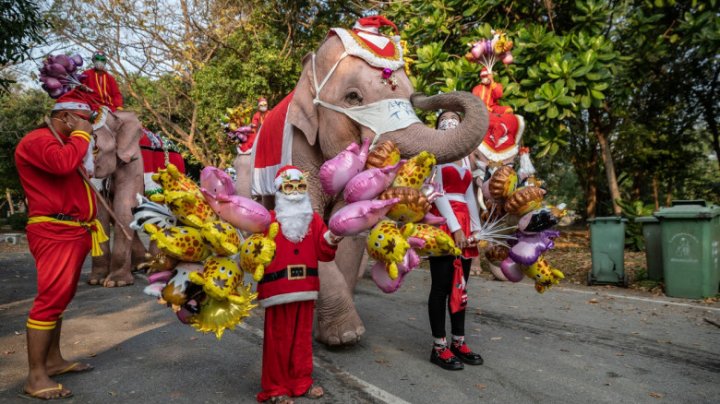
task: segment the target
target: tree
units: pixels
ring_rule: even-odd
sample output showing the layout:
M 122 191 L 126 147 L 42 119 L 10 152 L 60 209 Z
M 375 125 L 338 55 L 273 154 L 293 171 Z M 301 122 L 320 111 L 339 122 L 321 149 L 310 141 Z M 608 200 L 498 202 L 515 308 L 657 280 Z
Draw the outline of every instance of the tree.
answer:
M 0 33 L 0 70 L 4 77 L 0 77 L 0 92 L 9 92 L 9 85 L 15 81 L 6 75 L 5 71 L 8 66 L 22 62 L 30 57 L 31 50 L 36 46 L 44 42 L 44 34 L 49 26 L 38 5 L 30 0 L 0 0 L 0 25 L 2 29 Z

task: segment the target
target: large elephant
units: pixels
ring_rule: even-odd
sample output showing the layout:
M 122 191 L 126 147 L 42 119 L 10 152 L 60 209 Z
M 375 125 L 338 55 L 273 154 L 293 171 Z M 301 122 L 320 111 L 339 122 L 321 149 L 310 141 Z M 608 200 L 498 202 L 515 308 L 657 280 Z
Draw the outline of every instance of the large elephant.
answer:
M 304 58 L 301 76 L 293 93 L 272 110 L 277 115 L 281 104 L 288 103 L 286 123 L 282 131 L 292 136 L 291 160 L 282 163 L 291 163 L 316 178 L 321 164 L 341 152 L 352 142 L 360 143 L 366 138 L 382 141 L 390 140 L 396 143 L 405 159 L 425 150 L 434 153 L 439 163 L 451 162 L 469 155 L 481 142 L 488 127 L 488 110 L 478 98 L 467 92 L 456 92 L 426 97 L 416 93 L 402 67 L 391 66 L 392 76 L 376 62 L 382 58 L 366 57 L 348 39 L 370 35 L 356 31 L 333 29 L 315 53 Z M 343 239 L 338 249 L 335 262 L 320 264 L 320 292 L 317 304 L 318 324 L 315 337 L 318 341 L 330 345 L 349 345 L 358 342 L 365 329 L 353 303 L 353 290 L 365 266 L 364 260 L 365 240 L 360 237 Z M 415 122 L 403 128 L 383 133 L 379 136 L 367 125 L 363 125 L 346 115 L 346 108 L 367 106 L 383 100 L 409 100 L 413 107 L 425 110 L 450 109 L 466 114 L 460 126 L 446 131 L 431 129 L 415 117 Z M 326 220 L 345 203 L 340 196 L 323 194 L 319 180 L 311 181 L 309 191 L 315 208 Z M 263 149 L 259 143 L 267 141 L 273 127 L 267 117 L 254 148 L 253 191 L 262 195 L 265 202 L 271 194 L 268 190 L 257 192 L 256 180 L 269 174 L 259 174 L 257 160 L 262 158 Z M 400 46 L 395 42 L 395 58 L 403 62 Z M 386 43 L 380 39 L 371 37 L 376 45 Z M 389 122 L 395 117 L 388 115 L 380 118 Z M 238 172 L 238 177 L 252 174 Z M 410 114 L 415 115 L 413 108 L 408 108 Z
M 99 257 L 93 257 L 92 270 L 88 280 L 89 284 L 109 287 L 133 285 L 132 267 L 144 258 L 146 250 L 137 234 L 128 227 L 133 218 L 130 210 L 137 205 L 135 194 L 144 192 L 143 179 L 143 162 L 139 144 L 142 133 L 142 127 L 135 113 L 127 111 L 118 111 L 114 112 L 105 111 L 94 126 L 94 133 L 96 137 L 96 149 L 94 177 L 93 181 L 107 198 L 117 218 L 114 228 L 111 249 L 110 242 L 101 244 L 103 255 Z M 102 222 L 105 229 L 110 229 L 110 214 L 98 203 L 98 219 Z M 127 239 L 119 226 L 123 226 L 132 237 L 132 241 Z

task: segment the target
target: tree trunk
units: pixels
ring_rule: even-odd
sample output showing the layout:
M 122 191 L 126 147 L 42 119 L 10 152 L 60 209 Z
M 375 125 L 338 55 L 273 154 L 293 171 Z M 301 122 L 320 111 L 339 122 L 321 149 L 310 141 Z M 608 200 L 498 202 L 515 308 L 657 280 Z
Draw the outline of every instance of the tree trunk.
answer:
M 597 157 L 597 153 L 591 153 L 591 157 L 585 167 L 587 183 L 586 186 L 586 218 L 593 218 L 596 216 L 597 202 L 597 177 L 596 173 Z
M 613 207 L 613 211 L 614 215 L 619 216 L 623 213 L 617 202 L 621 198 L 617 181 L 614 165 L 607 134 L 600 127 L 599 117 L 595 114 L 592 119 L 594 128 L 594 133 L 597 138 L 601 148 L 601 156 L 603 160 Z
M 657 175 L 654 175 L 652 181 L 653 198 L 655 207 L 655 211 L 659 211 L 659 187 Z
M 6 188 L 6 197 L 9 207 L 10 214 L 13 215 L 15 212 L 13 202 L 10 191 L 11 190 Z
M 673 197 L 672 191 L 673 193 L 673 181 L 671 180 L 672 181 L 668 181 L 665 202 L 665 206 L 667 207 L 671 206 Z

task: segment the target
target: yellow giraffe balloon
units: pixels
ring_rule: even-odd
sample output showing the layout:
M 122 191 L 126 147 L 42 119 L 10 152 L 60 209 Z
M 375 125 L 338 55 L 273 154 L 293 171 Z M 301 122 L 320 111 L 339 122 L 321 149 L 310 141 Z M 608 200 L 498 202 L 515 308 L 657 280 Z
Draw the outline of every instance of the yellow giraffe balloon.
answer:
M 278 233 L 279 229 L 279 224 L 275 222 L 269 226 L 267 237 L 261 233 L 257 233 L 247 238 L 240 248 L 240 265 L 244 272 L 253 273 L 253 279 L 259 282 L 263 277 L 265 267 L 274 259 L 276 247 L 274 240 Z

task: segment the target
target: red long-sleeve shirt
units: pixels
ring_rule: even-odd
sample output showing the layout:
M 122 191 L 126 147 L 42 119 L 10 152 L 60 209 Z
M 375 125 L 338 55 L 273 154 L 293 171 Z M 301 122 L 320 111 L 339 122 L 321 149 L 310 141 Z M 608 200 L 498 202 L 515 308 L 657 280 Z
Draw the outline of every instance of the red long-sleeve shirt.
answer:
M 82 136 L 61 137 L 64 142 L 64 146 L 53 136 L 49 128 L 39 128 L 28 133 L 19 143 L 15 152 L 15 164 L 28 201 L 28 213 L 30 217 L 63 214 L 88 223 L 96 218 L 96 203 L 95 196 L 77 171 L 77 167 L 82 167 L 82 162 L 90 143 Z M 53 223 L 37 223 L 28 227 L 28 231 L 34 231 L 41 235 L 58 239 L 68 239 L 80 237 L 87 233 L 86 228 Z
M 93 102 L 91 106 L 95 111 L 101 105 L 106 105 L 113 111 L 124 106 L 122 95 L 113 76 L 106 72 L 101 70 L 97 70 L 93 68 L 82 72 L 86 77 L 82 83 L 90 88 L 95 92 L 90 95 Z

